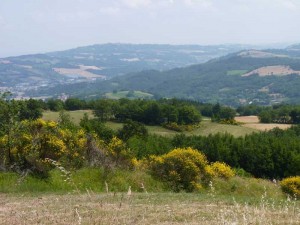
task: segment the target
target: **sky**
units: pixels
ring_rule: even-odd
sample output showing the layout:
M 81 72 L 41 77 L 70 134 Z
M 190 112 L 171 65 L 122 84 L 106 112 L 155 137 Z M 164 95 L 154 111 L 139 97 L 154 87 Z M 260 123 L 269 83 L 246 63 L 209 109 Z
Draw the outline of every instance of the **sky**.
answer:
M 192 44 L 209 45 L 229 43 L 250 44 L 300 43 L 300 0 L 0 0 L 0 57 L 63 50 L 81 46 L 106 43 L 184 44 Z

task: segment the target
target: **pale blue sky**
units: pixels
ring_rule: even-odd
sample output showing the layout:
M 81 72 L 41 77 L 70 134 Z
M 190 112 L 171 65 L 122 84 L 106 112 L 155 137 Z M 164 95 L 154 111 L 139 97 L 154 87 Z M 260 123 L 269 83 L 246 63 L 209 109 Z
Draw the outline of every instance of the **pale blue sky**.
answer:
M 60 50 L 99 43 L 157 43 L 180 44 L 214 44 L 231 43 L 254 44 L 281 43 L 300 43 L 300 0 L 114 0 L 0 0 L 0 57 L 23 54 Z

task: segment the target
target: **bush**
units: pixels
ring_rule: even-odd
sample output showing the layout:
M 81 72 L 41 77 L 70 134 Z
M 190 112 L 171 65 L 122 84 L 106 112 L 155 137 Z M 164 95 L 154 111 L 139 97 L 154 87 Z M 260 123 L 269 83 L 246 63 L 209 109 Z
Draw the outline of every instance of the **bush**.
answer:
M 281 187 L 283 191 L 284 192 L 291 195 L 297 197 L 295 198 L 300 198 L 300 176 L 293 176 L 295 177 L 290 177 L 283 179 L 280 183 Z
M 200 181 L 205 173 L 205 167 L 207 166 L 208 162 L 205 155 L 198 151 L 191 148 L 178 148 L 173 150 L 167 154 L 160 156 L 152 156 L 150 159 L 150 168 L 153 174 L 158 178 L 163 180 L 167 182 L 171 189 L 177 192 L 184 190 L 190 192 L 201 188 Z
M 24 171 L 29 170 L 36 175 L 47 177 L 48 173 L 52 166 L 48 163 L 47 159 L 57 161 L 67 168 L 79 168 L 83 166 L 86 149 L 86 143 L 87 141 L 85 132 L 80 129 L 74 130 L 70 130 L 66 128 L 60 128 L 56 122 L 50 121 L 45 121 L 41 119 L 31 121 L 25 120 L 19 123 L 20 130 L 12 136 L 5 135 L 0 138 L 0 151 L 9 152 L 10 156 L 10 167 L 15 171 L 21 172 Z
M 167 129 L 179 132 L 189 131 L 193 131 L 194 129 L 198 127 L 198 124 L 190 125 L 192 124 L 184 125 L 178 125 L 177 123 L 173 122 L 169 123 L 166 123 L 162 124 L 163 127 Z
M 215 162 L 210 165 L 205 168 L 207 169 L 205 169 L 208 174 L 213 177 L 217 177 L 221 178 L 228 179 L 234 176 L 235 174 L 233 170 L 232 170 L 230 166 L 223 162 Z
M 238 122 L 234 119 L 222 119 L 218 122 L 221 124 L 236 125 L 240 125 L 243 123 Z

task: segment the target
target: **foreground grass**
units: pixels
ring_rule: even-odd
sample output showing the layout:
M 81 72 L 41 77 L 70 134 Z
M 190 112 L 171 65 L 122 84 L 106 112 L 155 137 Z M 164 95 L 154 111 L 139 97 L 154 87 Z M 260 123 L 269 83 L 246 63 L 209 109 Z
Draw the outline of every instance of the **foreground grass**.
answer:
M 276 204 L 261 197 L 261 202 L 253 205 L 232 200 L 225 200 L 216 196 L 200 194 L 172 193 L 132 193 L 130 196 L 125 193 L 112 193 L 98 194 L 90 191 L 83 194 L 56 195 L 52 194 L 35 196 L 12 195 L 0 194 L 0 218 L 1 224 L 111 224 L 214 224 L 282 224 L 295 225 L 300 223 L 300 217 L 299 204 L 294 201 L 282 201 Z
M 211 185 L 194 193 L 170 193 L 163 183 L 153 179 L 149 174 L 142 171 L 115 170 L 108 173 L 101 168 L 85 168 L 77 171 L 73 171 L 69 182 L 65 181 L 63 173 L 56 169 L 50 172 L 50 178 L 43 180 L 29 176 L 23 178 L 13 173 L 0 173 L 0 224 L 126 224 L 300 224 L 300 201 L 289 199 L 281 192 L 279 185 L 267 180 L 241 177 L 235 177 L 228 180 L 216 179 L 212 181 Z M 132 193 L 127 192 L 130 186 Z

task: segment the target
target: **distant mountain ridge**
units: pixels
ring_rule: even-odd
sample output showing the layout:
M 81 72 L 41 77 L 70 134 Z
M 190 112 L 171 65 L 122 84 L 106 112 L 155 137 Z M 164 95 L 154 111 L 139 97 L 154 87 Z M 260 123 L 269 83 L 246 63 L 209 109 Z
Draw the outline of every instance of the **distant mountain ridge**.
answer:
M 27 97 L 29 92 L 47 88 L 54 88 L 59 85 L 64 85 L 80 83 L 92 83 L 96 80 L 103 80 L 129 73 L 152 69 L 160 71 L 204 62 L 214 58 L 244 49 L 250 46 L 238 45 L 223 45 L 211 46 L 189 45 L 158 45 L 146 44 L 142 45 L 126 44 L 102 44 L 76 48 L 64 51 L 53 52 L 44 54 L 35 54 L 4 58 L 0 59 L 0 91 L 8 90 L 20 97 Z
M 75 96 L 92 98 L 101 96 L 108 92 L 131 91 L 137 90 L 152 94 L 157 97 L 165 97 L 169 98 L 174 97 L 188 99 L 205 102 L 220 102 L 228 105 L 237 106 L 241 104 L 250 104 L 254 103 L 264 105 L 280 103 L 284 102 L 300 104 L 300 51 L 289 47 L 285 49 L 252 50 L 243 50 L 210 60 L 208 62 L 181 68 L 176 68 L 165 71 L 149 70 L 136 73 L 132 73 L 102 82 L 98 82 L 84 86 L 78 91 L 79 86 L 73 85 L 68 86 L 69 93 Z M 48 91 L 58 92 L 63 86 Z M 49 93 L 45 90 L 44 94 Z

